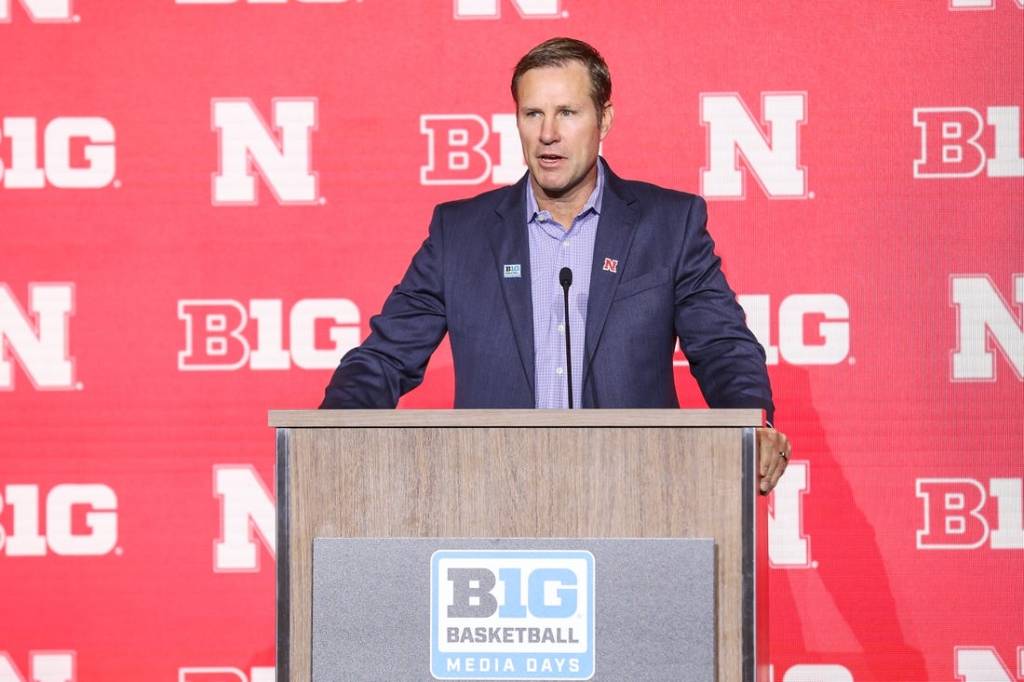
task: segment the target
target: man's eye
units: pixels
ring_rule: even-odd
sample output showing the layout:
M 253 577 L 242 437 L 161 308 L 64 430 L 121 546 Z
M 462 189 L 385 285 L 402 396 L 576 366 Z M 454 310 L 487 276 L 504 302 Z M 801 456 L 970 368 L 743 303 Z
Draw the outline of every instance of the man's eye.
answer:
M 560 111 L 560 114 L 564 116 L 571 116 L 575 114 L 575 111 L 566 109 Z

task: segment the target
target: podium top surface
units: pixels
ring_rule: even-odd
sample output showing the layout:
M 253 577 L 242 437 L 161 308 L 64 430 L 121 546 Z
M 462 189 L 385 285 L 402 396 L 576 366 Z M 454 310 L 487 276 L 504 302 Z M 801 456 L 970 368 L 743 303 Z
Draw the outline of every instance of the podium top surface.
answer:
M 269 410 L 268 426 L 290 428 L 372 428 L 519 427 L 563 427 L 576 428 L 599 427 L 755 427 L 764 425 L 762 409 L 594 409 L 572 410 L 536 409 L 460 409 L 456 410 Z

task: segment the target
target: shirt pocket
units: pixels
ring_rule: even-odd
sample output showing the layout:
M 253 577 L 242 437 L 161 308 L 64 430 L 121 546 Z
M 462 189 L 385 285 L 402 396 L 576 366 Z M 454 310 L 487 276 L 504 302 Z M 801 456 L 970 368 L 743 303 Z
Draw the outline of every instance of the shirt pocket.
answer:
M 669 266 L 660 269 L 646 273 L 624 282 L 621 282 L 618 286 L 613 301 L 618 301 L 657 287 L 666 285 L 672 282 L 672 270 Z

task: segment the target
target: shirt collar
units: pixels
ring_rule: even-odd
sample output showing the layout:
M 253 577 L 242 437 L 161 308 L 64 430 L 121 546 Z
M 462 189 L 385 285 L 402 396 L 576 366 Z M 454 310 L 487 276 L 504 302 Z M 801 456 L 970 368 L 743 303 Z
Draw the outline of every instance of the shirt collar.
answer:
M 605 173 L 603 160 L 599 158 L 597 162 L 597 168 L 598 170 L 596 184 L 594 189 L 578 215 L 581 216 L 592 210 L 600 216 L 602 203 Z M 526 210 L 528 223 L 533 223 L 541 212 L 538 206 L 531 181 L 527 179 L 527 203 Z

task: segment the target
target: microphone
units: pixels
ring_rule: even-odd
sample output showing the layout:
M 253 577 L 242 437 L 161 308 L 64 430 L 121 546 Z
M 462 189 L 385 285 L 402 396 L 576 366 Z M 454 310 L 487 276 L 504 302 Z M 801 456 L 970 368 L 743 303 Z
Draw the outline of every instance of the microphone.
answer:
M 559 273 L 559 282 L 563 290 L 564 296 L 564 303 L 565 317 L 564 324 L 566 344 L 566 357 L 568 388 L 568 405 L 569 409 L 573 409 L 573 388 L 572 373 L 571 350 L 569 315 L 569 289 L 572 283 L 573 276 L 571 269 L 567 267 L 562 267 Z

